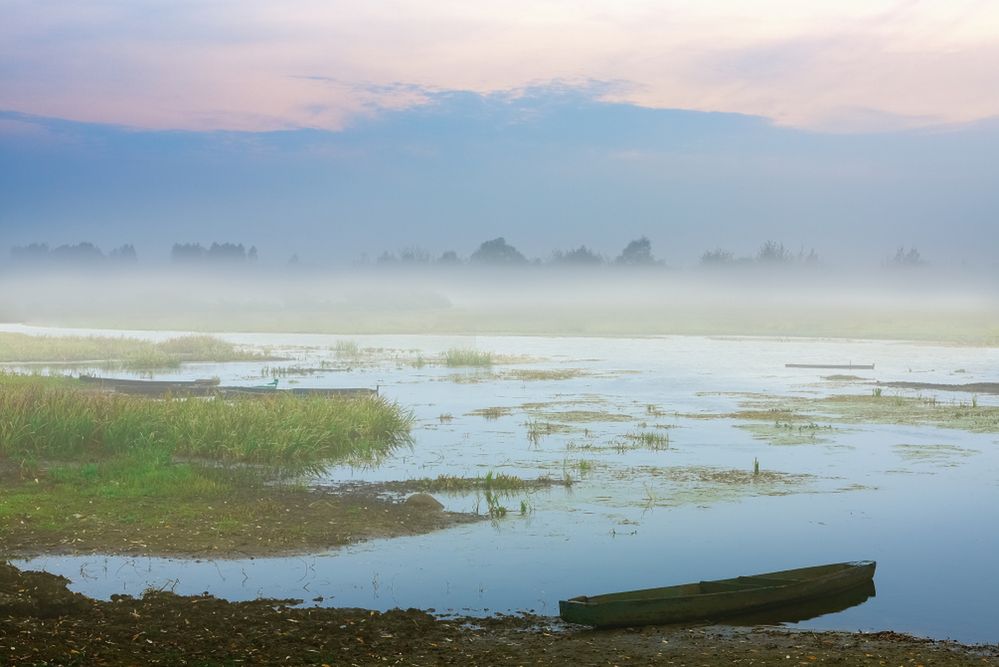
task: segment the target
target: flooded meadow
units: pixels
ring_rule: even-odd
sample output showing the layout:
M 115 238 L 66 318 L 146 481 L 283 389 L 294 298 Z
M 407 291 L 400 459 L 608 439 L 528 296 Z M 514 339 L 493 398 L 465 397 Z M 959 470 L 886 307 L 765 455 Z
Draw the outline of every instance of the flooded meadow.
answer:
M 992 573 L 999 537 L 999 395 L 886 386 L 877 381 L 948 385 L 993 382 L 999 361 L 997 348 L 884 341 L 791 338 L 679 336 L 630 338 L 263 334 L 217 334 L 246 353 L 241 361 L 187 363 L 150 374 L 87 365 L 6 365 L 13 370 L 181 380 L 216 378 L 227 387 L 330 388 L 371 388 L 414 413 L 412 442 L 372 465 L 336 465 L 304 481 L 335 494 L 364 488 L 393 499 L 427 491 L 449 511 L 478 514 L 482 519 L 426 534 L 372 540 L 323 552 L 274 557 L 234 554 L 219 558 L 173 558 L 111 554 L 43 555 L 11 562 L 69 577 L 73 590 L 98 598 L 153 589 L 245 600 L 259 597 L 304 599 L 308 605 L 385 609 L 414 607 L 464 615 L 526 611 L 555 616 L 560 598 L 721 578 L 830 562 L 876 559 L 876 595 L 861 604 L 796 623 L 797 628 L 893 631 L 974 643 L 999 641 L 999 585 Z M 184 332 L 76 330 L 4 325 L 2 331 L 41 335 L 127 336 L 159 343 Z M 787 368 L 788 363 L 842 365 L 851 369 Z

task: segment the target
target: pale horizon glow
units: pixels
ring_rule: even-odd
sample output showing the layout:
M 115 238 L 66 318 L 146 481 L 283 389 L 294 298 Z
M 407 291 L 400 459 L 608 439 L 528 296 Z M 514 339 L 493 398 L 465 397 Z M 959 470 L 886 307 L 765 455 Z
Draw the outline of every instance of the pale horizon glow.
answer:
M 878 131 L 976 122 L 999 114 L 999 4 L 972 0 L 920 2 L 763 0 L 746 4 L 712 0 L 678 2 L 622 1 L 471 3 L 411 0 L 383 3 L 332 3 L 314 0 L 277 4 L 260 0 L 185 2 L 108 0 L 81 6 L 51 1 L 0 1 L 0 109 L 26 114 L 147 129 L 262 131 L 301 128 L 341 130 L 359 116 L 426 103 L 428 92 L 453 90 L 511 94 L 526 87 L 552 82 L 595 87 L 601 99 L 650 107 L 738 113 L 764 117 L 780 125 L 834 132 Z

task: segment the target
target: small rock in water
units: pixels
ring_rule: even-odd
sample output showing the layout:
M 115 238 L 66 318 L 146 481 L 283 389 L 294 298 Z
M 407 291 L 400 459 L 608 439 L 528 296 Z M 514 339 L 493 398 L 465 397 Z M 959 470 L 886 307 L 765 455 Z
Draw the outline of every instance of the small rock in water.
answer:
M 416 507 L 431 511 L 441 511 L 444 507 L 442 503 L 441 503 L 431 495 L 424 493 L 417 493 L 405 499 L 406 504 Z

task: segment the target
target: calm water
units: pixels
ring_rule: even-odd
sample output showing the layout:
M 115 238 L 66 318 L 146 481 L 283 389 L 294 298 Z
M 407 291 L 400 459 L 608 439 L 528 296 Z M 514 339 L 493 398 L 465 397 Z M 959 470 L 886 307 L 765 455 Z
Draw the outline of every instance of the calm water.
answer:
M 745 392 L 795 397 L 871 392 L 870 386 L 823 381 L 821 375 L 846 372 L 872 379 L 957 383 L 997 380 L 999 350 L 887 342 L 790 339 L 675 337 L 632 339 L 485 337 L 356 336 L 359 346 L 384 349 L 369 363 L 352 364 L 351 370 L 295 377 L 298 386 L 380 386 L 383 394 L 416 411 L 415 444 L 375 469 L 332 468 L 320 482 L 397 480 L 446 474 L 476 476 L 491 470 L 526 477 L 571 474 L 578 482 L 571 487 L 516 494 L 504 500 L 509 516 L 423 536 L 374 541 L 327 553 L 298 557 L 206 561 L 115 557 L 40 557 L 20 564 L 69 576 L 75 590 L 97 597 L 160 588 L 239 599 L 270 597 L 325 598 L 321 604 L 375 608 L 418 607 L 474 613 L 531 609 L 555 615 L 559 598 L 730 576 L 844 560 L 875 559 L 877 595 L 861 605 L 797 624 L 809 628 L 860 630 L 888 629 L 969 642 L 999 642 L 999 582 L 993 570 L 999 543 L 999 436 L 930 427 L 857 425 L 820 432 L 825 441 L 779 446 L 757 438 L 732 420 L 679 417 L 674 413 L 723 413 L 737 410 Z M 224 384 L 260 384 L 263 366 L 315 366 L 334 357 L 338 336 L 230 334 L 224 338 L 295 357 L 289 362 L 190 365 L 157 378 L 219 376 Z M 477 382 L 454 382 L 455 370 L 432 365 L 416 368 L 406 362 L 418 349 L 426 360 L 454 345 L 531 358 L 493 369 L 502 376 Z M 667 468 L 751 470 L 755 457 L 764 470 L 811 476 L 773 496 L 770 487 L 678 481 L 667 476 Z M 540 411 L 601 411 L 629 419 L 572 422 L 573 430 L 529 442 L 525 423 Z M 671 425 L 669 450 L 616 449 L 626 433 L 652 429 L 655 423 Z M 562 381 L 524 381 L 501 377 L 510 369 L 584 369 L 584 376 Z M 875 371 L 819 371 L 783 368 L 786 362 L 876 363 Z M 484 511 L 486 502 L 474 495 L 438 496 L 451 510 Z M 493 421 L 467 413 L 486 407 L 509 407 L 512 414 Z M 913 457 L 898 445 L 930 446 L 930 456 Z M 970 401 L 968 394 L 940 393 L 940 401 Z M 165 338 L 174 332 L 127 332 L 138 337 Z M 55 330 L 4 326 L 4 330 L 51 333 Z M 655 404 L 663 416 L 648 416 L 646 405 Z M 978 404 L 996 404 L 996 397 L 979 396 Z M 531 511 L 518 514 L 523 499 Z

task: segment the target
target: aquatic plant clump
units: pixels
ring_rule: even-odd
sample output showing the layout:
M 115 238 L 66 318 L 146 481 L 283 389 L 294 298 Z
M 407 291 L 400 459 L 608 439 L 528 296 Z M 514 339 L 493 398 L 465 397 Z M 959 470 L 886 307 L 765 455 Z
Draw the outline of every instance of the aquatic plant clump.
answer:
M 0 455 L 31 460 L 88 461 L 152 450 L 167 458 L 176 456 L 230 463 L 250 463 L 296 472 L 315 470 L 332 461 L 372 461 L 399 446 L 411 443 L 412 414 L 380 396 L 348 397 L 300 397 L 280 394 L 232 401 L 219 399 L 158 399 L 88 391 L 39 378 L 33 380 L 0 375 Z
M 446 366 L 451 367 L 488 367 L 493 365 L 493 357 L 492 353 L 470 349 L 460 348 L 452 348 L 444 353 L 444 361 Z

